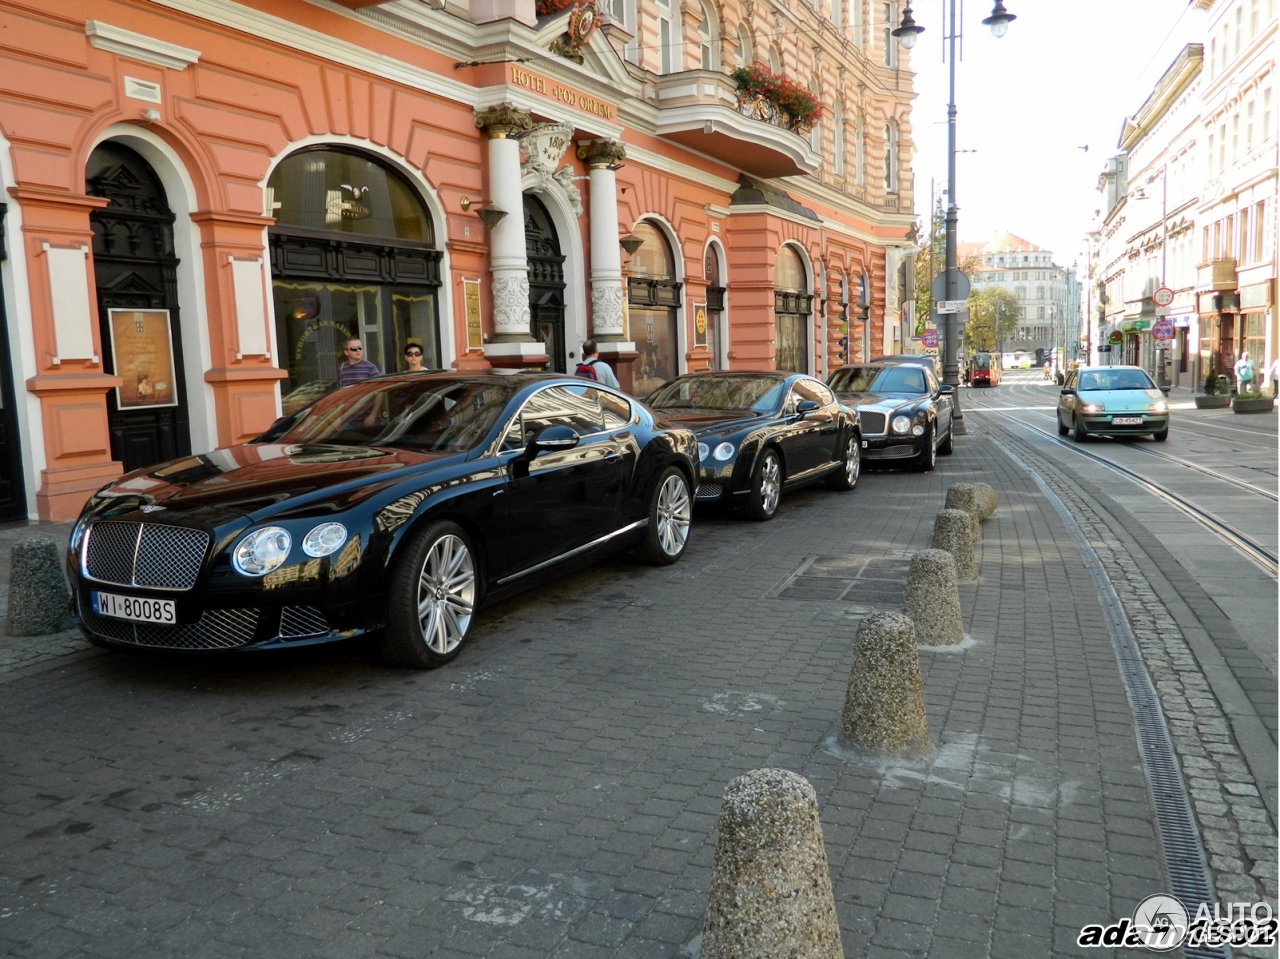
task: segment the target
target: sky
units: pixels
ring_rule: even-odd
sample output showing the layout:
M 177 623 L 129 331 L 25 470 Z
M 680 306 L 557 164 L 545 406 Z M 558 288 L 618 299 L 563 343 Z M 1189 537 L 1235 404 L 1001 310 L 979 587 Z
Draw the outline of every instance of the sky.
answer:
M 1190 6 L 1187 0 L 1004 0 L 1008 12 L 1017 16 L 1005 37 L 996 41 L 980 21 L 989 15 L 993 0 L 970 0 L 962 5 L 963 58 L 956 63 L 957 149 L 977 151 L 957 154 L 957 194 L 960 242 L 985 241 L 1007 230 L 1055 253 L 1055 262 L 1065 266 L 1085 261 L 1085 234 L 1103 197 L 1095 188 L 1105 160 L 1119 151 L 1117 145 L 1124 118 L 1135 113 L 1186 42 L 1200 42 L 1207 14 Z M 917 93 L 912 112 L 916 213 L 924 217 L 929 207 L 931 178 L 939 194 L 946 188 L 948 67 L 942 60 L 942 19 L 949 0 L 915 0 L 914 17 L 925 29 L 911 55 Z

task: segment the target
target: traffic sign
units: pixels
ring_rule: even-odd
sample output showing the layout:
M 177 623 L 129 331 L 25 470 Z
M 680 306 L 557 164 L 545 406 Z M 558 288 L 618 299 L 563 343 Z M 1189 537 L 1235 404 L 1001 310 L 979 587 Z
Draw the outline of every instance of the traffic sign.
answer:
M 1160 319 L 1152 327 L 1152 335 L 1154 339 L 1161 341 L 1166 341 L 1172 339 L 1174 334 L 1174 325 L 1166 319 Z
M 1174 293 L 1170 288 L 1162 286 L 1154 291 L 1152 295 L 1153 304 L 1159 307 L 1167 307 L 1174 301 Z
M 967 299 L 970 291 L 970 282 L 968 277 L 958 269 L 952 271 L 953 287 L 953 297 Z M 947 270 L 935 277 L 931 285 L 931 292 L 933 300 L 939 303 L 947 299 Z
M 938 334 L 936 330 L 930 329 L 926 329 L 921 336 L 921 342 L 924 347 L 929 348 L 935 348 L 938 344 Z
M 1119 344 L 1123 342 L 1123 334 L 1118 330 L 1114 330 L 1109 334 L 1108 339 L 1111 344 Z
M 936 307 L 936 312 L 941 315 L 944 314 L 957 314 L 962 312 L 966 309 L 967 300 L 942 300 L 937 302 Z

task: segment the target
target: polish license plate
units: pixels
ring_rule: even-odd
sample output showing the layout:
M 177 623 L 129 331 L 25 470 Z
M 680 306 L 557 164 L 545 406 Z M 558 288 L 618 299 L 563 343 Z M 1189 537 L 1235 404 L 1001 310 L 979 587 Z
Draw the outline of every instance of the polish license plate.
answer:
M 1142 425 L 1143 420 L 1141 416 L 1112 416 L 1111 421 L 1112 425 Z
M 134 597 L 96 591 L 91 591 L 91 602 L 94 613 L 98 615 L 128 620 L 172 625 L 176 623 L 176 604 L 174 600 L 168 600 Z
M 867 440 L 863 440 L 861 443 L 861 447 L 864 449 L 868 448 L 869 444 Z

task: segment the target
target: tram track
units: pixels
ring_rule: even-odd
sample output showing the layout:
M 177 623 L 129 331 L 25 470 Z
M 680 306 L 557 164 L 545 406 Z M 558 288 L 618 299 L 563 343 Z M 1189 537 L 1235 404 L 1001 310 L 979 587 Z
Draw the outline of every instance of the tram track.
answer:
M 1280 568 L 1275 553 L 1220 517 L 1148 476 L 1121 465 L 1093 451 L 1081 448 L 1078 444 L 1065 442 L 1057 434 L 1027 422 L 1013 414 L 1027 411 L 1020 408 L 971 403 L 969 409 L 993 414 L 1044 437 L 1057 446 L 1085 458 L 1134 483 L 1191 518 L 1234 547 L 1272 578 L 1277 578 Z M 1213 471 L 1165 454 L 1143 450 L 1152 454 L 1209 475 L 1215 479 L 1276 501 L 1278 497 L 1271 492 Z M 1017 441 L 1026 442 L 1015 431 L 1006 427 L 1007 434 Z

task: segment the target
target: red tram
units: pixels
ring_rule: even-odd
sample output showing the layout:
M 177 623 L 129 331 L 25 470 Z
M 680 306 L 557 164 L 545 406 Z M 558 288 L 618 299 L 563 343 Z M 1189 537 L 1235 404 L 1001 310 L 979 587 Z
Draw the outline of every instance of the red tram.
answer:
M 967 381 L 971 387 L 982 386 L 995 386 L 999 385 L 1002 370 L 1000 353 L 978 352 L 972 358 L 969 364 Z

